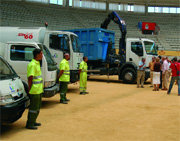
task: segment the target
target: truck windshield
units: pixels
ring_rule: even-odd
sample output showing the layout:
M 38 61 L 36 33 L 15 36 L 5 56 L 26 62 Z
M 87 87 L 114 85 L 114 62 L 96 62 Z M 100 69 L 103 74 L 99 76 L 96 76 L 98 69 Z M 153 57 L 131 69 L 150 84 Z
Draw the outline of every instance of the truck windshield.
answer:
M 71 35 L 71 38 L 73 50 L 75 52 L 80 52 L 80 43 L 78 37 L 74 35 Z
M 11 79 L 15 77 L 17 77 L 17 75 L 13 69 L 1 58 L 0 59 L 0 80 Z
M 147 54 L 156 55 L 157 55 L 157 49 L 154 42 L 144 41 L 145 49 Z
M 41 44 L 38 44 L 38 45 L 43 51 L 43 53 L 46 59 L 48 66 L 48 71 L 53 71 L 57 69 L 56 64 L 52 57 L 50 52 L 46 46 Z

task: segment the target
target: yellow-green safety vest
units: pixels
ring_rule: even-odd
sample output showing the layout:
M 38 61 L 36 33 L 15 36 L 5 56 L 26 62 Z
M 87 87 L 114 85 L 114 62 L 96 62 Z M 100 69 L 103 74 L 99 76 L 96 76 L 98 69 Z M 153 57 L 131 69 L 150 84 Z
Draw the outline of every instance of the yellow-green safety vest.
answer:
M 88 67 L 86 62 L 84 61 L 83 60 L 80 64 L 79 70 L 80 69 L 81 69 L 81 73 L 86 73 L 87 75 L 87 71 Z
M 36 59 L 32 59 L 32 61 L 28 64 L 27 69 L 27 77 L 30 78 L 28 77 L 33 76 L 32 84 L 31 88 L 29 92 L 29 94 L 39 94 L 43 93 L 43 81 L 41 72 L 40 63 L 41 62 L 34 60 Z
M 65 59 L 63 59 L 60 63 L 59 67 L 61 72 L 61 70 L 65 70 L 64 71 L 62 75 L 59 79 L 59 81 L 65 82 L 69 82 L 70 80 L 70 73 L 69 62 Z

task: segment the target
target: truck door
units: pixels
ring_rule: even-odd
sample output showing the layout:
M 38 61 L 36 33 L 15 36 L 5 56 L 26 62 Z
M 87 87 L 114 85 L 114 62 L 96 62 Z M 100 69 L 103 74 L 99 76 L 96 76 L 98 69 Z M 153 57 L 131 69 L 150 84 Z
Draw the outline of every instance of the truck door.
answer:
M 29 63 L 33 58 L 33 53 L 32 53 L 35 48 L 35 47 L 28 45 L 10 45 L 9 48 L 9 53 L 10 51 L 9 57 L 9 61 L 8 61 L 9 63 L 14 69 L 17 73 L 22 79 L 22 80 L 27 81 L 27 66 Z
M 140 59 L 140 57 L 143 57 L 144 53 L 142 41 L 131 41 L 127 44 L 129 44 L 128 49 L 129 47 L 129 51 L 127 53 L 128 55 L 126 59 L 128 60 L 126 61 L 132 61 L 133 62 L 138 66 Z
M 57 64 L 59 68 L 59 64 L 62 59 L 63 59 L 63 54 L 65 53 L 69 53 L 70 55 L 69 43 L 69 39 L 67 35 L 59 34 L 53 35 L 55 34 L 50 34 L 49 37 L 49 48 L 52 55 L 52 56 Z

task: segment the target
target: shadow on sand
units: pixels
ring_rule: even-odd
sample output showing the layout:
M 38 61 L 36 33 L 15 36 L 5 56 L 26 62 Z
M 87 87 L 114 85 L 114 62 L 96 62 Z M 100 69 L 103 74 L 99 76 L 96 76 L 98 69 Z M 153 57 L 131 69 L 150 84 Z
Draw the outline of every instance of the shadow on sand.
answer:
M 48 99 L 44 99 L 44 97 L 42 100 L 41 109 L 48 109 L 52 108 L 58 104 L 59 102 L 59 98 L 56 100 L 51 100 L 47 98 Z
M 15 134 L 24 130 L 26 130 L 24 123 L 23 125 L 19 125 L 19 123 L 17 126 L 17 123 L 12 123 L 14 124 L 10 124 L 2 125 L 0 127 L 0 139 L 2 140 L 6 140 L 9 134 L 10 135 Z
M 121 80 L 116 80 L 108 79 L 110 80 L 106 79 L 102 79 L 94 78 L 89 78 L 88 81 L 93 81 L 100 82 L 113 83 L 127 84 L 128 83 L 123 83 L 123 81 Z M 150 84 L 150 82 L 146 81 L 145 80 L 144 84 Z M 134 84 L 136 84 L 135 82 Z

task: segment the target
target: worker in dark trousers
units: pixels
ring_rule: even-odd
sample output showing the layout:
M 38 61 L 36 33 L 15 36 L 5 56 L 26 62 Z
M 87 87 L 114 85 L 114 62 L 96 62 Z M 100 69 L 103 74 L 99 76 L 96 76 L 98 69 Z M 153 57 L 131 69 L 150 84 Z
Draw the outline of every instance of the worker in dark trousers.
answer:
M 81 95 L 88 94 L 88 92 L 86 92 L 87 86 L 87 71 L 88 67 L 87 64 L 88 58 L 87 57 L 83 57 L 83 60 L 80 64 L 79 70 L 80 78 L 80 93 Z
M 65 55 L 64 53 L 64 59 L 61 61 L 59 66 L 60 68 L 59 76 L 57 77 L 59 77 L 60 85 L 60 103 L 64 104 L 68 104 L 68 100 L 69 101 L 71 100 L 67 99 L 66 95 L 68 87 L 68 83 L 70 82 L 70 69 L 68 60 L 70 60 L 70 56 L 67 52 Z
M 33 51 L 34 59 L 28 64 L 27 69 L 27 75 L 28 79 L 29 93 L 30 103 L 28 115 L 28 119 L 26 124 L 26 128 L 29 129 L 37 129 L 37 126 L 41 126 L 41 123 L 37 123 L 36 120 L 39 114 L 40 110 L 42 93 L 43 93 L 43 81 L 42 77 L 40 64 L 40 60 L 42 60 L 43 54 L 41 50 L 40 49 L 36 49 Z

